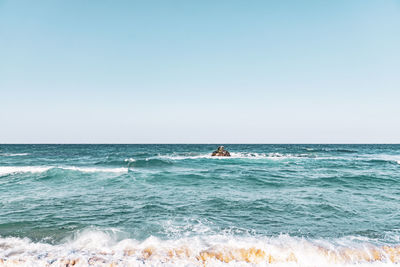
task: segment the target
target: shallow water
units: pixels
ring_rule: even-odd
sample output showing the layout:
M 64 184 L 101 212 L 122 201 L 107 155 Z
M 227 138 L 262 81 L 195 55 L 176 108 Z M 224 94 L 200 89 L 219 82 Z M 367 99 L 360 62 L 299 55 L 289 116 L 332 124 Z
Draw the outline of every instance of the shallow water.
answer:
M 208 155 L 215 149 L 216 145 L 0 145 L 0 265 L 62 265 L 71 261 L 81 266 L 112 263 L 123 266 L 150 264 L 157 265 L 224 265 L 263 264 L 301 266 L 354 265 L 388 265 L 400 262 L 400 145 L 224 145 L 233 155 L 229 158 L 215 158 Z

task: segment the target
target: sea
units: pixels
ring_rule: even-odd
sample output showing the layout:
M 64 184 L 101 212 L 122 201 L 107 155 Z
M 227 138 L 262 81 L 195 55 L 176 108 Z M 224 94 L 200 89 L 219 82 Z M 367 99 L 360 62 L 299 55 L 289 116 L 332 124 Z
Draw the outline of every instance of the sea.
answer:
M 103 144 L 55 145 L 35 144 L 13 145 L 0 144 L 0 266 L 400 266 L 400 145 L 272 144 L 181 144 L 111 145 Z M 232 157 L 210 157 L 218 145 L 224 145 Z

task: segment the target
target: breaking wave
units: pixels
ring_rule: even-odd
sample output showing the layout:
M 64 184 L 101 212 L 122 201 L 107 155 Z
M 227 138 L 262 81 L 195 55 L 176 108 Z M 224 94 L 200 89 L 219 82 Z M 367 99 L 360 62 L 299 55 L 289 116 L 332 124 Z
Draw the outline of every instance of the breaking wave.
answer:
M 51 167 L 33 166 L 5 166 L 7 167 L 2 166 L 1 168 L 0 166 L 0 176 L 16 173 L 24 173 L 28 172 L 33 173 L 39 173 L 47 171 L 52 168 Z
M 150 237 L 143 241 L 131 239 L 117 240 L 115 232 L 93 231 L 84 231 L 60 244 L 53 244 L 34 242 L 26 238 L 22 239 L 13 237 L 0 238 L 0 265 L 13 266 L 88 266 L 92 265 L 99 266 L 170 266 L 174 265 L 187 266 L 221 266 L 225 265 L 234 266 L 263 266 L 272 264 L 276 266 L 379 266 L 400 264 L 400 245 L 379 245 L 364 239 L 349 237 L 333 241 L 321 240 L 309 240 L 301 238 L 295 238 L 284 235 L 272 238 L 262 237 L 238 237 L 218 235 L 190 237 L 172 240 L 162 240 L 155 237 Z
M 83 172 L 88 173 L 104 172 L 115 173 L 119 173 L 128 172 L 128 168 L 106 168 L 88 167 L 62 166 L 0 166 L 0 176 L 19 173 L 42 173 L 48 171 L 52 169 L 59 169 L 66 170 Z
M 222 160 L 243 159 L 266 159 L 271 160 L 294 159 L 309 159 L 332 160 L 350 160 L 342 157 L 318 157 L 308 154 L 292 154 L 270 153 L 253 153 L 233 152 L 230 157 L 213 157 L 209 154 L 189 155 L 169 154 L 171 155 L 161 155 L 149 158 L 143 159 L 126 158 L 125 160 L 118 160 L 106 162 L 101 162 L 95 163 L 96 167 L 86 166 L 5 166 L 0 166 L 0 176 L 18 173 L 40 173 L 48 171 L 52 169 L 57 169 L 82 172 L 87 173 L 105 172 L 106 173 L 124 173 L 128 172 L 129 168 L 150 168 L 165 167 L 173 165 L 174 161 L 202 159 Z M 398 157 L 362 157 L 360 158 L 352 158 L 351 160 L 368 163 L 375 164 L 392 164 L 399 165 L 400 161 Z
M 270 153 L 259 153 L 239 152 L 231 152 L 231 157 L 215 157 L 208 154 L 200 154 L 196 155 L 188 154 L 180 154 L 160 155 L 155 158 L 157 158 L 173 160 L 199 159 L 213 159 L 218 160 L 241 159 L 280 159 L 293 158 L 297 158 L 314 157 L 309 154 L 292 154 Z
M 0 153 L 0 156 L 10 157 L 21 156 L 26 156 L 31 154 L 29 153 Z

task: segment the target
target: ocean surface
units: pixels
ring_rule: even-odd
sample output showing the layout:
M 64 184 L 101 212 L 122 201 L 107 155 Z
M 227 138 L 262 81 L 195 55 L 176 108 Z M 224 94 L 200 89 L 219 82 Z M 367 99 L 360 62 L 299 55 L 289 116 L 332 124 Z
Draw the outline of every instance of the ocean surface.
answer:
M 216 158 L 209 155 L 218 145 L 0 145 L 0 266 L 143 266 L 255 266 L 387 266 L 400 264 L 400 145 L 224 145 L 233 156 L 229 158 Z

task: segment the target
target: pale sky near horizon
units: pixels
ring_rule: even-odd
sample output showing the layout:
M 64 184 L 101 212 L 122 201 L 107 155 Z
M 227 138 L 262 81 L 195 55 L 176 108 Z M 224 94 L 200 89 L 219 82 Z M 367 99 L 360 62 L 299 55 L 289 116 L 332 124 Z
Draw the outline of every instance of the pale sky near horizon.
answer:
M 209 1 L 22 1 L 0 0 L 0 143 L 400 143 L 400 1 L 343 0 L 333 1 L 243 1 L 231 0 Z

